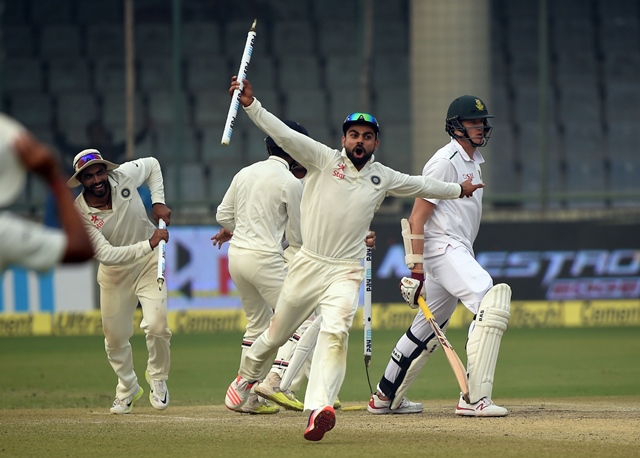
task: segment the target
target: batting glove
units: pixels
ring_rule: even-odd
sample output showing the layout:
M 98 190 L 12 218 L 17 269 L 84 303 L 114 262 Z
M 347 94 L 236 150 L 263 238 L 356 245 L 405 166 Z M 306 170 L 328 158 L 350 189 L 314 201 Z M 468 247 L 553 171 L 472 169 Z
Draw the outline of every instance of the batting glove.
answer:
M 424 280 L 424 274 L 412 272 L 411 277 L 402 277 L 400 284 L 400 288 L 403 299 L 407 302 L 410 307 L 414 309 L 418 308 L 418 297 L 421 296 L 426 300 L 426 296 L 423 290 Z

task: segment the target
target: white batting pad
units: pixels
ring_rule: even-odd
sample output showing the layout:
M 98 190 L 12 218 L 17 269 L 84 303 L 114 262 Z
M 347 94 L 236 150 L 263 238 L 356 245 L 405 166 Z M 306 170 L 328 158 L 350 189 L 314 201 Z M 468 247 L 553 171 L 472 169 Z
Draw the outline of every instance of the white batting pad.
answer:
M 494 286 L 488 291 L 481 302 L 475 321 L 475 326 L 471 333 L 467 345 L 467 367 L 469 378 L 470 400 L 473 404 L 485 396 L 491 398 L 496 364 L 502 335 L 507 328 L 510 315 L 511 290 L 509 285 L 503 283 Z
M 289 389 L 295 377 L 304 366 L 305 361 L 309 355 L 314 350 L 319 332 L 322 318 L 321 315 L 316 317 L 309 327 L 304 331 L 299 340 L 291 358 L 287 369 L 282 377 L 280 385 L 280 389 L 283 390 Z
M 416 263 L 423 263 L 423 256 L 418 254 L 413 254 L 412 240 L 424 240 L 424 234 L 419 234 L 415 235 L 411 233 L 410 225 L 407 219 L 403 218 L 401 221 L 401 226 L 402 230 L 401 232 L 403 239 L 405 251 L 405 261 L 408 268 L 411 269 L 415 266 Z

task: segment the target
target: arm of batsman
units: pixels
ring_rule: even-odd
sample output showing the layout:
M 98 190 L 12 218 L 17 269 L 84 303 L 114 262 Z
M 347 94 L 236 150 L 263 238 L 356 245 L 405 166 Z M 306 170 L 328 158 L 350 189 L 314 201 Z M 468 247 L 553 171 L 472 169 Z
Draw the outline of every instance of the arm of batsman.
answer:
M 418 298 L 421 296 L 426 299 L 423 286 L 424 284 L 424 274 L 411 273 L 414 278 L 406 277 L 402 277 L 400 284 L 400 290 L 403 298 L 411 308 L 416 309 L 418 308 Z

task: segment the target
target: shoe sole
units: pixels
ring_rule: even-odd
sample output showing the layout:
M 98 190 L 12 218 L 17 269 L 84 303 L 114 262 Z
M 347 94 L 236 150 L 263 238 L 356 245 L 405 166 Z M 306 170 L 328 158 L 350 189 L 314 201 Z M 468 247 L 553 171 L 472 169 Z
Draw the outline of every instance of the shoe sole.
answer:
M 508 415 L 508 411 L 503 413 L 503 412 L 493 412 L 484 411 L 464 410 L 460 410 L 456 409 L 455 414 L 459 416 L 474 417 L 504 417 Z
M 393 415 L 416 414 L 423 413 L 423 409 L 415 410 L 408 410 L 400 409 L 392 410 L 389 408 L 378 408 L 372 407 L 369 403 L 367 406 L 367 411 L 372 414 L 377 415 Z
M 271 401 L 288 410 L 301 412 L 305 409 L 301 402 L 300 405 L 296 404 L 292 402 L 288 399 L 286 401 L 277 396 L 278 393 L 272 393 L 258 386 L 254 390 L 255 393 L 262 397 Z
M 235 411 L 242 414 L 259 415 L 264 415 L 275 414 L 279 413 L 280 409 L 279 408 L 271 407 L 261 407 L 259 408 L 254 410 L 244 411 L 242 409 Z
M 391 414 L 391 410 L 387 408 L 378 408 L 372 407 L 368 405 L 367 407 L 367 411 L 372 414 L 377 415 Z
M 305 431 L 304 436 L 305 439 L 311 441 L 319 441 L 323 438 L 325 433 L 333 429 L 336 422 L 335 414 L 332 408 L 330 410 L 326 408 L 318 413 L 314 419 L 313 425 L 313 429 Z

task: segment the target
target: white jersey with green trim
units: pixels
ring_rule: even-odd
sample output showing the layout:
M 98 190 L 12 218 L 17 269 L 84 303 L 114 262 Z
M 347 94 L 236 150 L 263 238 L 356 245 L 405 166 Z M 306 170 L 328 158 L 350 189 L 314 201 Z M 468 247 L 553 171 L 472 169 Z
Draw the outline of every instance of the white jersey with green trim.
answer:
M 425 223 L 424 232 L 424 257 L 427 258 L 443 254 L 449 244 L 454 247 L 463 246 L 473 254 L 473 244 L 478 233 L 482 215 L 482 206 L 483 188 L 478 188 L 471 197 L 453 200 L 426 199 L 437 207 Z M 452 138 L 450 143 L 438 150 L 426 164 L 423 170 L 423 175 L 446 181 L 461 182 L 470 178 L 473 184 L 483 183 L 480 164 L 484 163 L 484 159 L 477 148 L 472 160 L 456 140 Z

